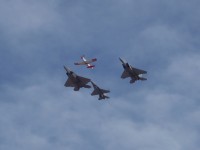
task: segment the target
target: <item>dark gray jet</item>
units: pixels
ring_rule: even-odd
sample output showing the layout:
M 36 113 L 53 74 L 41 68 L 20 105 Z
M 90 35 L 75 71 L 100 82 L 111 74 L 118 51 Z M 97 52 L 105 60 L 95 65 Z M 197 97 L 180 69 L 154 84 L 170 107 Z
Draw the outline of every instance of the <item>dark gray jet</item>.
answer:
M 99 95 L 98 101 L 99 100 L 105 99 L 108 98 L 110 98 L 103 93 L 109 93 L 110 91 L 109 90 L 105 90 L 100 88 L 95 84 L 91 81 L 91 82 L 93 86 L 94 90 L 91 94 L 92 96 L 95 95 Z
M 90 79 L 82 77 L 77 75 L 72 71 L 68 68 L 64 66 L 65 71 L 66 69 L 66 73 L 68 77 L 68 78 L 64 85 L 64 86 L 69 87 L 74 87 L 74 91 L 79 91 L 79 89 L 83 87 L 86 88 L 91 88 L 91 86 L 86 84 L 91 81 Z
M 122 63 L 123 69 L 124 67 L 124 72 L 122 73 L 121 78 L 124 79 L 128 77 L 129 77 L 131 78 L 130 83 L 133 83 L 137 80 L 148 80 L 145 78 L 141 77 L 142 74 L 146 74 L 148 72 L 140 69 L 135 68 L 130 65 L 125 61 L 120 58 L 119 58 Z

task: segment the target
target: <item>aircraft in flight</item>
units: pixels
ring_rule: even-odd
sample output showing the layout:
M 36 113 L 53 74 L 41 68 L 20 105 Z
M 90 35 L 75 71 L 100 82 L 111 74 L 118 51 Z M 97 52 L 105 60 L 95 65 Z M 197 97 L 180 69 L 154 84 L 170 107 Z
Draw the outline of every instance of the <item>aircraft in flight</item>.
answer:
M 95 90 L 91 93 L 92 97 L 94 95 L 99 95 L 98 101 L 99 100 L 105 99 L 110 98 L 103 93 L 109 93 L 110 91 L 109 90 L 105 90 L 98 87 L 95 83 L 91 81 L 92 85 L 94 89 Z
M 144 81 L 142 80 L 148 80 L 145 78 L 140 76 L 143 74 L 145 74 L 148 72 L 140 69 L 135 68 L 130 65 L 125 61 L 120 58 L 119 58 L 122 63 L 123 69 L 124 67 L 124 72 L 122 73 L 121 78 L 124 79 L 128 77 L 129 77 L 131 78 L 130 83 L 134 83 L 136 80 L 140 80 Z
M 66 69 L 66 73 L 68 77 L 68 78 L 64 85 L 64 86 L 69 87 L 74 87 L 74 91 L 79 91 L 79 89 L 83 87 L 86 88 L 91 88 L 91 86 L 86 84 L 89 83 L 91 80 L 87 78 L 76 75 L 75 73 L 68 68 L 64 66 L 65 71 Z
M 87 69 L 88 68 L 94 69 L 95 65 L 93 65 L 90 63 L 97 61 L 97 59 L 95 58 L 88 60 L 86 59 L 84 55 L 80 57 L 82 58 L 80 59 L 84 60 L 81 62 L 76 62 L 73 64 L 78 65 L 87 65 Z

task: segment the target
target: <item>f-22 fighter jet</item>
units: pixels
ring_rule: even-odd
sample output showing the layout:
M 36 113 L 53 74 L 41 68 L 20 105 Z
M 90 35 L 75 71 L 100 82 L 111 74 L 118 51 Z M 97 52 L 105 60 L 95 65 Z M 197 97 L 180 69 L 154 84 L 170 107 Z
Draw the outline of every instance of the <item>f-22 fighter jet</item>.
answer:
M 133 83 L 137 80 L 147 80 L 147 79 L 140 76 L 140 75 L 145 74 L 148 72 L 140 69 L 135 68 L 130 65 L 125 61 L 120 58 L 119 58 L 122 63 L 123 69 L 124 67 L 124 72 L 122 73 L 121 78 L 124 79 L 128 77 L 129 77 L 131 78 L 130 83 Z
M 66 73 L 68 77 L 68 78 L 64 85 L 64 86 L 69 87 L 74 87 L 74 91 L 79 91 L 79 89 L 83 87 L 86 88 L 91 88 L 91 86 L 86 84 L 91 81 L 90 79 L 82 77 L 77 75 L 72 71 L 68 68 L 64 66 L 65 71 L 66 69 Z
M 105 90 L 100 88 L 94 83 L 91 81 L 91 82 L 93 86 L 94 90 L 91 94 L 92 96 L 95 95 L 99 95 L 98 101 L 99 100 L 105 99 L 108 98 L 110 98 L 103 93 L 109 93 L 110 91 L 109 90 Z

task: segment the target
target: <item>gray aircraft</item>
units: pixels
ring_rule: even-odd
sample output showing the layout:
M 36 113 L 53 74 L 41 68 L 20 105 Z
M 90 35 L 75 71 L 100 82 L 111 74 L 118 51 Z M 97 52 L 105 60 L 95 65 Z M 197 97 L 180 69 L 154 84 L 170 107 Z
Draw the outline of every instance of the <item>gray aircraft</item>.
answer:
M 140 76 L 143 74 L 145 74 L 148 72 L 140 69 L 135 68 L 130 65 L 125 61 L 120 58 L 119 58 L 122 63 L 123 69 L 124 67 L 124 72 L 122 73 L 121 78 L 124 79 L 128 77 L 129 77 L 131 78 L 130 83 L 133 83 L 137 80 L 148 80 L 145 78 Z
M 77 75 L 72 71 L 68 68 L 64 66 L 65 71 L 66 69 L 66 73 L 68 77 L 68 78 L 64 85 L 64 86 L 69 87 L 74 87 L 74 91 L 79 91 L 79 89 L 83 87 L 86 88 L 91 88 L 91 86 L 86 84 L 91 81 L 90 79 L 82 77 Z
M 99 100 L 105 99 L 108 98 L 110 98 L 103 93 L 109 93 L 110 91 L 109 90 L 105 90 L 100 88 L 94 83 L 91 81 L 91 82 L 93 86 L 94 90 L 91 94 L 92 96 L 95 95 L 99 95 L 98 101 Z

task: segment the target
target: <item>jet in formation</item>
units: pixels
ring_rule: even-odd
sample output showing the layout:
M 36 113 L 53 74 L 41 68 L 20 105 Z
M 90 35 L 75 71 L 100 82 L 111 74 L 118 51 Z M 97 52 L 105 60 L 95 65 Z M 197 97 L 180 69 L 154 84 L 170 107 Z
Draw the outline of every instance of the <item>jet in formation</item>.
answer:
M 123 60 L 120 58 L 119 58 L 122 63 L 123 69 L 124 67 L 124 72 L 122 73 L 121 78 L 124 79 L 128 77 L 129 77 L 131 78 L 130 83 L 133 83 L 137 80 L 148 80 L 140 75 L 145 74 L 148 72 L 146 71 L 132 67 L 131 65 L 124 60 Z
M 76 74 L 68 68 L 64 66 L 64 68 L 68 77 L 67 81 L 65 82 L 64 86 L 69 87 L 74 87 L 74 91 L 79 91 L 81 87 L 82 88 L 91 88 L 91 86 L 87 84 L 90 82 L 92 85 L 94 90 L 93 91 L 91 94 L 92 96 L 97 95 L 99 96 L 98 100 L 106 99 L 110 98 L 104 93 L 108 93 L 111 91 L 103 89 L 102 89 L 93 82 L 92 83 L 91 79 L 80 76 Z M 120 58 L 119 58 L 122 63 L 124 70 L 121 76 L 122 80 L 123 79 L 130 77 L 131 78 L 130 83 L 133 83 L 138 80 L 147 80 L 146 78 L 142 77 L 142 75 L 147 73 L 147 71 L 146 71 L 132 67 L 129 63 L 124 60 Z M 92 68 L 93 70 L 94 66 L 91 63 L 97 60 L 96 58 L 90 60 L 86 60 L 84 56 L 80 57 L 83 61 L 84 62 L 74 63 L 76 65 L 87 65 L 87 68 Z
M 94 89 L 95 90 L 91 93 L 92 97 L 94 95 L 99 95 L 98 101 L 99 100 L 106 99 L 110 98 L 108 96 L 103 93 L 108 93 L 111 91 L 102 89 L 101 88 L 97 86 L 94 82 L 91 81 L 92 85 Z
M 95 65 L 93 65 L 90 63 L 97 61 L 97 59 L 95 58 L 88 60 L 83 56 L 80 58 L 84 61 L 80 62 L 76 62 L 73 64 L 78 65 L 87 65 L 87 68 L 94 69 Z
M 64 66 L 65 71 L 66 69 L 66 73 L 68 77 L 68 78 L 64 85 L 64 86 L 69 87 L 74 87 L 74 91 L 79 91 L 79 89 L 83 87 L 86 88 L 91 88 L 91 86 L 87 84 L 91 81 L 91 80 L 87 78 L 79 76 L 72 71 L 68 68 Z

